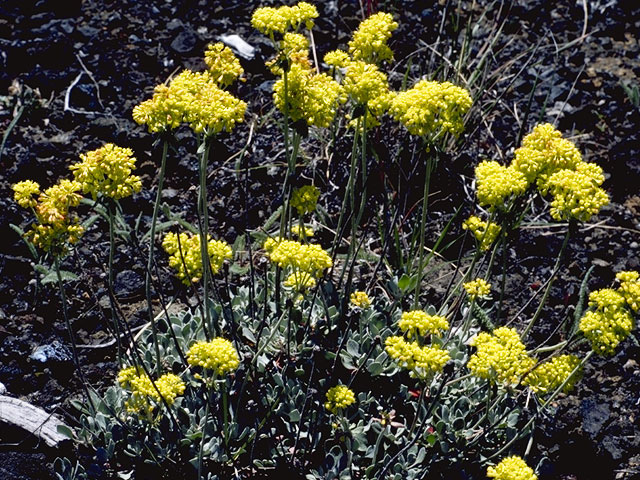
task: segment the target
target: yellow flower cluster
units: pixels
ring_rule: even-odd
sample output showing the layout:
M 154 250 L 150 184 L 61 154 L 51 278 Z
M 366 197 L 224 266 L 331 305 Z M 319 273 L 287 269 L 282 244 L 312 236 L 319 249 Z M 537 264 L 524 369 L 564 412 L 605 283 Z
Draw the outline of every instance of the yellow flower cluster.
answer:
M 252 26 L 263 34 L 273 37 L 273 32 L 283 34 L 288 30 L 297 30 L 303 22 L 308 30 L 312 28 L 314 24 L 313 20 L 319 16 L 315 6 L 306 2 L 300 2 L 293 7 L 283 6 L 278 8 L 266 7 L 259 8 L 254 11 L 251 21 Z
M 316 280 L 310 273 L 298 270 L 296 270 L 287 277 L 283 283 L 287 287 L 294 289 L 300 292 L 306 291 L 312 288 L 316 285 Z
M 200 236 L 186 233 L 177 234 L 170 232 L 164 237 L 162 245 L 164 249 L 169 255 L 169 265 L 177 271 L 176 276 L 186 285 L 198 282 L 203 274 L 202 255 L 200 249 Z M 217 240 L 208 240 L 208 252 L 211 269 L 215 275 L 218 273 L 225 260 L 232 258 L 232 251 L 230 246 L 226 242 Z
M 621 282 L 618 290 L 624 297 L 627 304 L 636 314 L 640 309 L 640 279 L 639 281 L 640 274 L 636 271 L 623 271 L 616 274 L 616 279 Z
M 492 209 L 505 207 L 505 201 L 511 197 L 523 194 L 526 190 L 528 185 L 524 174 L 511 166 L 505 167 L 494 161 L 483 161 L 475 168 L 476 186 L 476 194 L 480 205 L 487 205 Z
M 501 227 L 495 223 L 482 221 L 478 216 L 471 216 L 463 222 L 462 226 L 464 230 L 470 230 L 478 242 L 480 250 L 485 251 L 489 249 L 497 238 L 501 230 Z
M 337 49 L 329 52 L 324 56 L 324 62 L 330 66 L 340 68 L 344 68 L 348 66 L 351 61 L 351 59 L 348 53 L 342 50 Z
M 344 385 L 339 385 L 329 389 L 325 396 L 327 400 L 324 407 L 332 413 L 336 414 L 341 410 L 355 403 L 355 395 L 353 391 Z
M 81 162 L 71 165 L 70 169 L 73 173 L 75 180 L 81 184 L 83 193 L 90 193 L 94 201 L 99 194 L 117 200 L 129 196 L 140 191 L 142 186 L 140 177 L 131 174 L 136 162 L 132 149 L 120 147 L 109 143 L 102 147 L 84 154 L 80 154 Z
M 552 125 L 548 123 L 537 125 L 532 132 L 525 136 L 520 147 L 514 153 L 513 167 L 524 174 L 529 184 L 536 181 L 542 193 L 546 195 L 547 181 L 550 176 L 557 171 L 565 169 L 573 170 L 582 161 L 580 152 L 572 142 L 563 138 L 561 133 Z
M 497 480 L 537 480 L 537 477 L 534 472 L 526 463 L 523 459 L 517 456 L 512 456 L 503 459 L 499 464 L 494 467 L 492 466 L 487 468 L 487 477 L 496 479 Z
M 293 225 L 291 228 L 291 234 L 299 238 L 307 238 L 312 237 L 314 236 L 314 232 L 313 228 L 305 226 L 306 225 Z
M 268 239 L 265 243 L 264 247 L 270 260 L 282 268 L 289 268 L 294 272 L 306 273 L 314 277 L 319 278 L 322 274 L 324 270 L 332 266 L 332 262 L 331 258 L 326 251 L 322 249 L 320 245 L 314 244 L 303 244 L 297 241 Z
M 593 350 L 600 355 L 612 355 L 620 342 L 630 334 L 634 327 L 634 320 L 633 315 L 626 307 L 637 313 L 640 299 L 640 284 L 638 280 L 638 272 L 629 271 L 617 273 L 616 277 L 621 283 L 619 290 L 609 289 L 603 289 L 592 292 L 589 297 L 589 305 L 593 310 L 586 312 L 580 321 L 579 328 L 590 342 Z
M 40 193 L 40 187 L 38 183 L 30 180 L 25 180 L 12 185 L 12 189 L 14 192 L 14 199 L 22 208 L 33 208 L 37 205 L 37 201 L 34 197 Z
M 431 379 L 437 373 L 441 372 L 446 364 L 450 359 L 449 353 L 438 346 L 420 346 L 417 341 L 408 342 L 401 336 L 391 336 L 386 339 L 385 344 L 385 352 L 402 368 L 410 370 L 410 375 L 425 380 Z
M 544 395 L 552 393 L 566 381 L 563 392 L 567 393 L 571 391 L 582 376 L 582 372 L 579 370 L 569 378 L 571 374 L 580 364 L 580 359 L 574 355 L 562 355 L 554 358 L 550 361 L 543 363 L 536 368 L 524 378 L 523 383 L 531 388 L 534 392 Z
M 599 212 L 601 208 L 609 203 L 609 198 L 607 194 L 600 186 L 604 180 L 604 176 L 602 170 L 597 164 L 580 162 L 574 170 L 566 169 L 560 170 L 552 174 L 548 180 L 549 193 L 553 196 L 550 213 L 553 218 L 559 221 L 573 218 L 583 221 L 588 221 L 591 217 Z
M 313 212 L 316 208 L 317 202 L 320 195 L 320 190 L 316 187 L 312 185 L 306 185 L 299 188 L 295 188 L 292 193 L 290 203 L 292 207 L 296 208 L 299 214 L 302 215 Z
M 375 124 L 376 118 L 385 113 L 389 108 L 394 95 L 390 90 L 386 74 L 380 71 L 376 65 L 360 61 L 352 61 L 347 65 L 347 69 L 342 84 L 346 92 L 356 104 L 365 106 L 370 114 L 368 119 Z
M 390 112 L 394 118 L 405 126 L 411 134 L 416 135 L 433 137 L 441 133 L 450 133 L 457 136 L 464 130 L 464 116 L 471 107 L 472 100 L 468 91 L 449 82 L 442 82 L 422 80 L 409 90 L 397 94 L 391 104 Z
M 348 44 L 349 52 L 354 60 L 361 60 L 368 63 L 376 64 L 393 58 L 393 53 L 387 44 L 392 33 L 398 26 L 391 14 L 379 12 L 373 15 L 361 22 L 358 28 L 353 34 L 352 40 Z
M 177 375 L 170 373 L 163 375 L 154 382 L 142 371 L 137 367 L 133 366 L 122 369 L 119 373 L 117 378 L 121 388 L 129 390 L 131 394 L 130 398 L 126 401 L 125 405 L 128 412 L 149 418 L 154 408 L 154 404 L 160 404 L 163 398 L 168 405 L 172 405 L 177 397 L 183 394 L 185 390 L 185 384 Z
M 201 73 L 185 70 L 173 79 L 168 87 L 164 85 L 160 85 L 155 88 L 153 97 L 136 106 L 133 111 L 133 118 L 137 123 L 147 125 L 150 132 L 161 132 L 178 127 L 183 122 L 187 123 L 197 133 L 204 132 L 208 135 L 218 133 L 223 130 L 231 131 L 237 123 L 242 122 L 247 104 L 217 86 L 215 77 L 207 72 Z
M 366 292 L 362 291 L 355 291 L 350 296 L 350 303 L 354 306 L 363 309 L 368 309 L 371 305 L 371 301 L 369 297 Z
M 240 64 L 240 62 L 231 49 L 219 42 L 208 46 L 205 52 L 205 62 L 208 68 L 209 75 L 215 83 L 223 87 L 231 85 L 244 71 Z
M 423 336 L 430 334 L 439 335 L 443 331 L 448 329 L 449 325 L 447 320 L 444 316 L 434 315 L 430 315 L 423 311 L 419 310 L 414 310 L 407 312 L 403 312 L 400 320 L 398 323 L 399 328 L 406 333 L 408 339 L 412 339 L 418 335 Z
M 66 253 L 68 243 L 76 243 L 84 232 L 83 227 L 79 225 L 77 216 L 70 212 L 70 208 L 78 206 L 82 197 L 78 192 L 82 187 L 79 182 L 64 179 L 40 193 L 38 183 L 30 181 L 20 182 L 12 186 L 14 193 L 14 199 L 25 208 L 34 208 L 37 223 L 32 224 L 31 229 L 26 233 L 26 237 L 38 247 L 46 252 L 50 252 L 57 256 Z M 38 194 L 37 202 L 33 197 Z
M 471 357 L 467 366 L 475 376 L 503 385 L 511 385 L 519 383 L 521 377 L 533 367 L 535 362 L 528 354 L 518 334 L 513 328 L 499 327 L 491 333 L 481 332 L 470 344 L 478 349 Z
M 474 280 L 463 284 L 463 287 L 470 299 L 470 300 L 474 301 L 480 297 L 485 297 L 489 294 L 491 289 L 491 285 L 482 278 L 478 278 Z
M 200 341 L 191 346 L 187 353 L 187 360 L 190 366 L 198 366 L 209 370 L 213 370 L 217 376 L 223 376 L 234 371 L 239 367 L 240 361 L 238 354 L 232 343 L 226 339 L 218 337 L 208 342 Z
M 293 63 L 287 74 L 287 103 L 285 99 L 284 76 L 274 83 L 274 101 L 276 106 L 281 112 L 285 112 L 285 108 L 292 121 L 304 120 L 308 125 L 319 127 L 328 127 L 335 117 L 338 105 L 346 100 L 342 87 L 334 80 L 326 74 L 316 74 L 309 68 L 299 63 Z

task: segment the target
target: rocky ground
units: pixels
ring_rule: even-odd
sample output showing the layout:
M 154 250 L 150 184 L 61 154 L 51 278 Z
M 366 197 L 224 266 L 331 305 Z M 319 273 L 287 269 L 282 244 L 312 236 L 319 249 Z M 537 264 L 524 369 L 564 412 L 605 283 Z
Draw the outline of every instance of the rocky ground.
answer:
M 154 86 L 182 68 L 203 69 L 202 55 L 207 44 L 234 33 L 255 48 L 254 56 L 243 60 L 246 80 L 235 92 L 250 105 L 246 125 L 215 143 L 210 178 L 210 211 L 217 234 L 232 241 L 243 229 L 261 226 L 277 204 L 282 171 L 271 162 L 280 145 L 273 126 L 260 127 L 245 159 L 251 170 L 246 187 L 232 172 L 236 154 L 249 140 L 249 132 L 271 108 L 271 77 L 263 63 L 273 53 L 266 39 L 250 27 L 249 19 L 258 2 L 177 0 L 102 0 L 5 0 L 0 3 L 0 128 L 5 140 L 0 150 L 0 382 L 11 394 L 72 420 L 70 400 L 81 393 L 73 369 L 58 298 L 53 285 L 37 283 L 32 256 L 10 225 L 24 225 L 24 212 L 11 199 L 10 185 L 26 178 L 50 186 L 81 153 L 111 142 L 134 149 L 145 190 L 123 204 L 125 216 L 132 224 L 140 211 L 143 227 L 149 221 L 160 154 L 153 138 L 131 120 L 132 108 L 150 95 Z M 545 316 L 550 324 L 574 306 L 582 276 L 593 265 L 589 288 L 607 287 L 619 269 L 640 269 L 640 5 L 634 0 L 460 2 L 410 0 L 378 2 L 378 9 L 392 12 L 400 25 L 391 44 L 396 56 L 391 79 L 397 89 L 406 70 L 415 79 L 460 53 L 460 31 L 442 18 L 473 19 L 473 44 L 480 48 L 496 25 L 503 24 L 503 34 L 488 61 L 485 76 L 491 79 L 480 101 L 483 108 L 458 153 L 436 178 L 455 194 L 437 196 L 431 219 L 443 222 L 460 201 L 474 202 L 469 190 L 474 166 L 482 158 L 509 159 L 521 136 L 540 120 L 553 122 L 576 142 L 587 160 L 599 163 L 607 174 L 605 187 L 613 200 L 590 225 L 583 225 L 569 247 L 561 279 L 555 284 Z M 575 394 L 557 400 L 554 411 L 540 426 L 533 458 L 538 459 L 540 479 L 640 479 L 640 349 L 637 329 L 614 357 L 593 360 Z M 108 242 L 104 225 L 98 222 L 87 234 L 80 249 L 65 262 L 64 268 L 82 273 L 82 281 L 70 283 L 74 328 L 81 344 L 99 346 L 109 340 L 103 307 L 106 298 L 104 265 Z M 548 277 L 563 237 L 563 228 L 530 225 L 522 233 L 509 259 L 507 288 L 513 311 Z M 52 479 L 51 461 L 59 454 L 3 426 L 0 430 L 0 477 L 7 479 Z M 197 179 L 194 140 L 181 132 L 169 163 L 167 185 L 162 195 L 176 213 L 193 216 Z M 319 59 L 326 51 L 344 45 L 361 18 L 358 1 L 319 1 L 320 17 L 314 30 Z M 116 290 L 133 326 L 146 317 L 143 290 L 144 254 L 128 246 L 116 254 Z M 81 349 L 87 380 L 98 388 L 112 381 L 115 367 L 112 347 Z M 346 175 L 346 168 L 308 147 L 304 154 L 313 160 L 313 171 L 327 172 L 325 206 L 333 212 L 332 180 Z

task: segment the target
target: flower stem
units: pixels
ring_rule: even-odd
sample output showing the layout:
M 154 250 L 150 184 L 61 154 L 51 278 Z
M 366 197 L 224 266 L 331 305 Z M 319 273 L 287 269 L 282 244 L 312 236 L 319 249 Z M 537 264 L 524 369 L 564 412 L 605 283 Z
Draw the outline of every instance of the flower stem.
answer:
M 156 372 L 159 378 L 161 375 L 161 366 L 159 345 L 157 328 L 153 312 L 151 285 L 152 278 L 151 278 L 154 261 L 155 248 L 154 244 L 155 240 L 155 233 L 164 180 L 166 168 L 166 161 L 168 149 L 168 140 L 164 139 L 163 146 L 161 164 L 156 195 L 151 222 L 150 233 L 150 239 L 149 252 L 145 280 L 145 291 L 148 311 L 149 315 L 153 341 L 156 355 Z

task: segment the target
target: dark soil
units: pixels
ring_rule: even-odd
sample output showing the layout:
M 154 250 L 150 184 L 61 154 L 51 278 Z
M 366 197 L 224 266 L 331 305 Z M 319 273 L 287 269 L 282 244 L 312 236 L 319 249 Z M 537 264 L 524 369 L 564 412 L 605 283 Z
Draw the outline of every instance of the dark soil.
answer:
M 12 201 L 11 184 L 28 178 L 47 186 L 54 183 L 82 153 L 110 142 L 134 149 L 145 189 L 122 206 L 131 225 L 141 211 L 141 232 L 149 223 L 160 153 L 153 137 L 130 119 L 133 107 L 150 96 L 153 87 L 181 68 L 203 69 L 203 50 L 221 34 L 237 34 L 256 48 L 254 60 L 243 60 L 246 80 L 234 92 L 249 104 L 247 124 L 215 142 L 211 162 L 209 209 L 215 234 L 232 241 L 247 228 L 259 228 L 278 205 L 283 169 L 270 165 L 281 147 L 275 127 L 262 126 L 241 165 L 252 169 L 245 184 L 232 171 L 237 160 L 234 156 L 249 140 L 249 128 L 270 111 L 272 78 L 263 63 L 273 53 L 266 39 L 250 27 L 249 19 L 258 2 L 177 0 L 157 1 L 5 0 L 0 3 L 0 130 L 7 136 L 0 162 L 0 381 L 9 393 L 73 421 L 71 400 L 82 397 L 82 390 L 71 360 L 59 299 L 53 284 L 39 284 L 29 250 L 9 225 L 25 225 L 25 212 Z M 583 2 L 531 0 L 507 2 L 501 10 L 489 2 L 459 2 L 463 19 L 492 6 L 473 34 L 480 41 L 495 23 L 506 20 L 503 38 L 488 68 L 508 67 L 482 98 L 483 106 L 497 102 L 466 136 L 463 148 L 436 173 L 438 187 L 430 216 L 433 225 L 443 226 L 459 203 L 474 204 L 470 186 L 474 167 L 481 158 L 508 159 L 521 138 L 538 121 L 552 121 L 577 143 L 586 160 L 600 164 L 607 174 L 605 187 L 613 200 L 590 225 L 583 225 L 570 244 L 561 278 L 555 285 L 541 327 L 533 337 L 541 340 L 564 315 L 571 314 L 584 273 L 593 265 L 589 289 L 608 287 L 619 269 L 640 269 L 640 109 L 625 92 L 623 85 L 640 87 L 640 6 L 636 0 L 588 0 L 586 24 Z M 559 399 L 537 430 L 537 446 L 530 454 L 539 464 L 540 479 L 640 479 L 640 352 L 637 329 L 612 358 L 593 359 L 575 393 Z M 450 18 L 458 1 L 378 1 L 380 10 L 392 12 L 400 25 L 391 42 L 397 59 L 391 81 L 397 89 L 407 67 L 411 78 L 418 78 L 439 62 L 425 46 L 452 43 L 451 60 L 455 61 L 458 33 L 448 26 L 441 33 L 442 18 Z M 86 234 L 80 248 L 64 262 L 64 269 L 82 273 L 82 281 L 68 283 L 74 328 L 80 344 L 99 346 L 110 339 L 104 266 L 109 245 L 104 222 L 98 221 Z M 563 227 L 523 229 L 508 259 L 506 316 L 513 315 L 548 277 L 563 239 Z M 8 479 L 53 479 L 52 462 L 59 454 L 4 426 L 0 430 L 0 478 Z M 180 130 L 170 159 L 163 197 L 175 212 L 193 220 L 198 175 L 194 139 Z M 145 251 L 123 244 L 116 254 L 118 298 L 133 328 L 147 318 L 143 287 Z M 314 34 L 319 56 L 345 43 L 361 18 L 358 1 L 318 1 L 320 14 Z M 301 153 L 311 162 L 305 174 L 325 179 L 322 201 L 330 214 L 337 212 L 340 182 L 348 174 L 341 144 L 331 162 L 309 142 Z M 116 366 L 113 347 L 80 349 L 87 381 L 98 389 L 113 382 Z M 386 138 L 407 138 L 397 127 L 383 126 L 387 134 L 372 139 L 382 159 L 398 146 L 386 144 Z M 44 363 L 32 356 L 39 346 L 54 346 Z M 455 259 L 459 244 L 443 254 Z M 535 56 L 519 55 L 538 45 Z M 167 280 L 166 292 L 180 287 Z M 439 295 L 437 283 L 429 293 Z M 184 291 L 178 297 L 189 302 Z

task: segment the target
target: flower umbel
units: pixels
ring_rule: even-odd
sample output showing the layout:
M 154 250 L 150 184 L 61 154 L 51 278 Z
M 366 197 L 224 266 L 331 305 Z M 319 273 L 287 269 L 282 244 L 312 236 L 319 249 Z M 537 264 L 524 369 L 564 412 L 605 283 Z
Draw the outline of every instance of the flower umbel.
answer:
M 240 364 L 240 360 L 237 352 L 230 341 L 223 338 L 215 338 L 209 342 L 201 341 L 195 343 L 187 352 L 187 361 L 192 366 L 198 366 L 213 371 L 217 376 L 222 377 L 236 370 Z
M 407 334 L 407 338 L 412 339 L 418 335 L 423 336 L 430 334 L 438 335 L 443 331 L 448 329 L 449 325 L 446 317 L 437 315 L 430 315 L 423 311 L 419 310 L 415 310 L 407 312 L 403 312 L 398 325 L 401 330 Z
M 337 414 L 341 410 L 348 407 L 355 402 L 355 395 L 353 391 L 344 385 L 339 385 L 329 389 L 326 395 L 326 399 L 325 408 L 332 413 Z
M 38 183 L 30 180 L 25 180 L 12 185 L 12 189 L 14 192 L 14 199 L 22 208 L 32 208 L 37 205 L 37 201 L 34 197 L 40 193 L 40 187 Z
M 140 177 L 131 174 L 136 162 L 132 149 L 120 147 L 109 143 L 98 149 L 79 155 L 82 161 L 69 167 L 73 173 L 75 180 L 81 184 L 83 193 L 90 193 L 94 201 L 99 194 L 117 200 L 131 195 L 140 191 L 142 187 Z
M 350 301 L 353 306 L 363 309 L 363 310 L 369 308 L 371 305 L 371 301 L 369 297 L 366 292 L 362 291 L 355 291 L 350 296 Z
M 491 289 L 491 285 L 483 279 L 479 278 L 474 280 L 463 284 L 463 287 L 470 299 L 470 300 L 474 301 L 478 298 L 485 297 L 489 294 Z
M 494 467 L 492 466 L 487 468 L 487 477 L 496 479 L 497 480 L 537 480 L 537 477 L 534 472 L 526 463 L 523 459 L 517 456 L 512 456 L 503 459 L 499 464 Z

